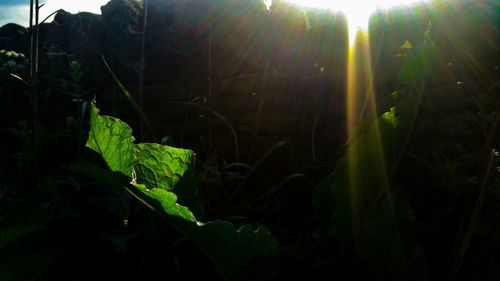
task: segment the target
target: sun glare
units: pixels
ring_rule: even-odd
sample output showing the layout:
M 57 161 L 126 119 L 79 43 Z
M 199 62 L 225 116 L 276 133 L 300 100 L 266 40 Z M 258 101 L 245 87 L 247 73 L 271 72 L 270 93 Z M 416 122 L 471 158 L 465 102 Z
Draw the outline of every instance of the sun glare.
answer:
M 419 2 L 419 0 L 340 0 L 336 1 L 326 0 L 286 0 L 301 7 L 305 7 L 325 9 L 336 11 L 340 11 L 344 13 L 348 21 L 349 31 L 349 40 L 351 47 L 354 42 L 355 37 L 358 30 L 366 31 L 367 29 L 370 15 L 378 9 L 385 9 L 397 6 L 407 5 L 412 3 Z

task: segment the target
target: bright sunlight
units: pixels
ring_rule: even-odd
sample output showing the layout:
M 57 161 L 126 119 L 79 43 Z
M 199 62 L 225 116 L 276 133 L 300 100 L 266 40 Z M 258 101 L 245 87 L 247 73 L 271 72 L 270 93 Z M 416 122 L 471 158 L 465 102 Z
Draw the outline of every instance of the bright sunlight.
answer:
M 323 0 L 286 0 L 288 1 L 302 7 L 309 7 L 327 9 L 334 11 L 341 11 L 346 15 L 349 27 L 349 41 L 351 46 L 353 44 L 358 29 L 365 31 L 367 30 L 370 15 L 378 9 L 386 9 L 397 6 L 407 5 L 412 3 L 419 2 L 418 0 L 375 0 L 371 1 L 359 0 L 341 0 L 337 1 Z

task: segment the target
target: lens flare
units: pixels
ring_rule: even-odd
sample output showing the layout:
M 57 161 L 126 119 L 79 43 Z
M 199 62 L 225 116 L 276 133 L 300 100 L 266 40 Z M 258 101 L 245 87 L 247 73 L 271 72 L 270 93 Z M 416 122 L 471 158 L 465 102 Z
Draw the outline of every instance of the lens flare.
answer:
M 388 136 L 382 136 L 376 116 L 378 116 L 372 69 L 368 26 L 370 15 L 380 9 L 386 9 L 398 5 L 408 4 L 417 1 L 412 0 L 400 1 L 383 0 L 373 1 L 359 1 L 351 0 L 329 1 L 291 0 L 290 2 L 302 7 L 313 7 L 343 12 L 348 22 L 349 46 L 346 81 L 347 85 L 346 102 L 346 124 L 348 140 L 348 148 L 346 152 L 346 168 L 347 192 L 350 209 L 350 220 L 355 248 L 363 230 L 363 219 L 374 202 L 374 198 L 380 198 L 380 194 L 387 194 L 389 190 L 389 178 L 386 166 L 386 160 L 384 156 L 383 138 Z M 359 123 L 366 120 L 372 120 L 371 124 L 361 136 Z M 392 203 L 388 196 L 391 209 Z
M 366 32 L 370 15 L 378 9 L 387 9 L 393 7 L 405 5 L 422 1 L 414 0 L 375 0 L 371 1 L 361 0 L 340 0 L 336 1 L 326 0 L 286 0 L 289 2 L 301 7 L 317 8 L 343 12 L 348 20 L 349 30 L 349 40 L 351 47 L 354 42 L 357 33 L 360 29 Z

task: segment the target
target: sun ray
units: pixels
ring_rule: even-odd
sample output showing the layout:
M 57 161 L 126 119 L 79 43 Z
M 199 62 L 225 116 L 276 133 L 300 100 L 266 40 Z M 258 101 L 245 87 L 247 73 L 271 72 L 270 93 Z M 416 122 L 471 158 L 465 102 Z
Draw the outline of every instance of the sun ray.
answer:
M 347 64 L 346 122 L 347 133 L 349 146 L 346 153 L 347 167 L 347 191 L 350 208 L 352 230 L 354 247 L 357 247 L 363 227 L 363 221 L 369 209 L 381 194 L 388 194 L 389 209 L 393 210 L 389 187 L 389 177 L 386 166 L 384 156 L 383 136 L 377 120 L 377 103 L 374 85 L 368 29 L 369 17 L 378 9 L 382 9 L 397 5 L 407 4 L 414 1 L 410 0 L 402 1 L 357 1 L 351 0 L 329 1 L 292 0 L 297 6 L 322 8 L 342 12 L 346 17 L 348 24 L 349 47 Z M 368 117 L 371 121 L 367 134 L 370 136 L 363 139 L 360 145 L 359 124 Z M 372 174 L 371 179 L 377 182 L 366 182 L 366 173 Z

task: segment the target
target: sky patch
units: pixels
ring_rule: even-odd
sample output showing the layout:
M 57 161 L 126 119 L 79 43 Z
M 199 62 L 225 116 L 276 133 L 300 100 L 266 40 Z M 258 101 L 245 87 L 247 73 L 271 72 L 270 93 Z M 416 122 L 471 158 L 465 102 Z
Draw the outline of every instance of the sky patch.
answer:
M 41 0 L 39 4 L 45 4 L 40 10 L 40 21 L 44 19 L 53 12 L 63 8 L 64 10 L 72 13 L 85 12 L 100 14 L 100 7 L 108 2 L 108 0 L 74 0 L 70 1 L 66 0 Z M 15 23 L 27 27 L 29 24 L 29 0 L 2 0 L 0 7 L 0 27 L 8 23 Z

